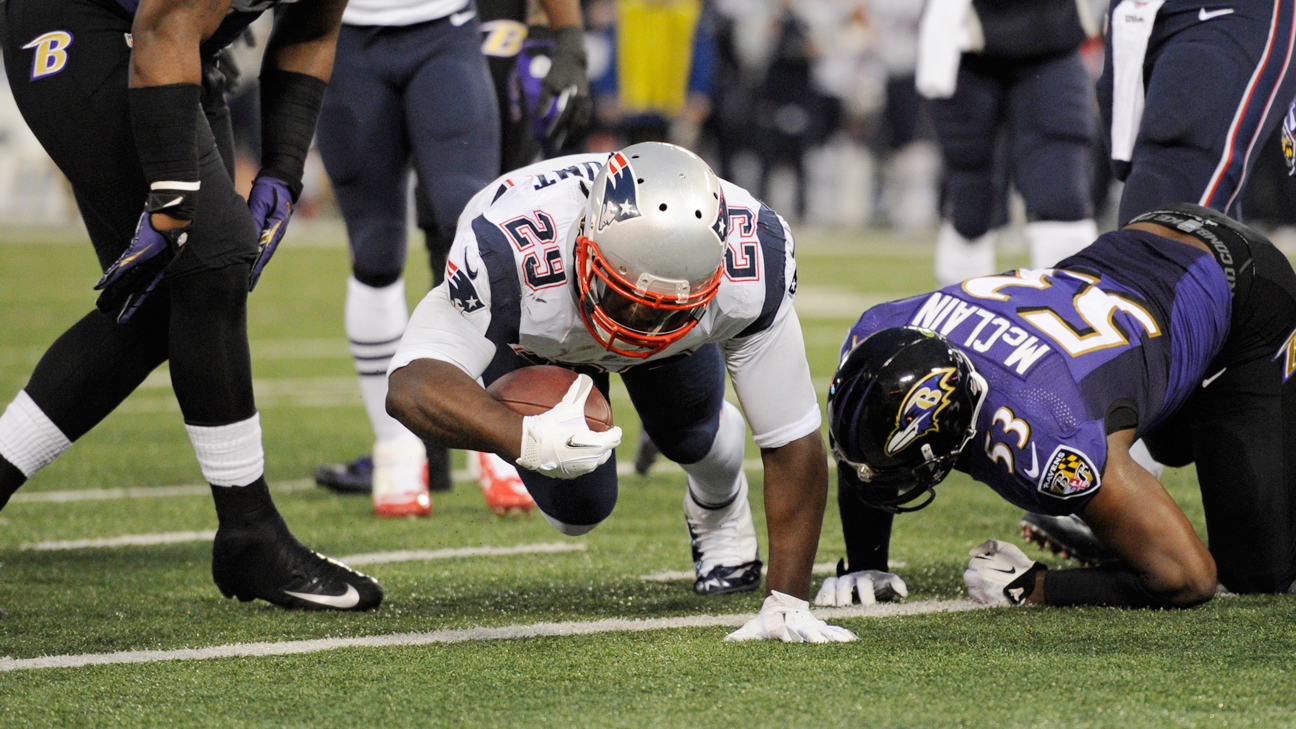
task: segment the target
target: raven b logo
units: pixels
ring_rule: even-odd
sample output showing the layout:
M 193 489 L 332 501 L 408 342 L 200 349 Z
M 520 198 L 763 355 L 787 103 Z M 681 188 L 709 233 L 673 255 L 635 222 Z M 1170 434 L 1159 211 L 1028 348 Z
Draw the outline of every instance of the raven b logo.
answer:
M 920 437 L 928 433 L 939 431 L 939 425 L 936 421 L 936 416 L 949 405 L 951 396 L 956 389 L 949 381 L 957 372 L 951 367 L 933 371 L 913 386 L 903 401 L 897 417 L 896 428 L 888 438 L 885 448 L 886 455 L 893 455 L 907 447 Z

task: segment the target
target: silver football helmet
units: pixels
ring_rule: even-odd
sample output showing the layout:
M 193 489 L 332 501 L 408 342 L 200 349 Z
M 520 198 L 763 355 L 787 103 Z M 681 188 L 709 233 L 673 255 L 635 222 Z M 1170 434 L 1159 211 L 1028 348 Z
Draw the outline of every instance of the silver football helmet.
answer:
M 582 318 L 591 334 L 608 350 L 630 357 L 651 357 L 685 336 L 697 323 L 720 286 L 729 222 L 720 180 L 703 160 L 685 149 L 665 143 L 650 142 L 633 145 L 611 156 L 594 180 L 575 246 L 576 277 Z

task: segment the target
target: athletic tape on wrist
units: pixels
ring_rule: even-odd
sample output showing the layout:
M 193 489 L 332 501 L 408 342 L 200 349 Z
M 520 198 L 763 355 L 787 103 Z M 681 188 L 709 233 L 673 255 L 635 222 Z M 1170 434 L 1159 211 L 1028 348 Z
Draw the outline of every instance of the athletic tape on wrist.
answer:
M 245 486 L 254 482 L 264 474 L 264 453 L 262 445 L 262 434 L 258 413 L 246 420 L 221 426 L 207 426 L 185 425 L 205 479 L 211 484 L 217 486 Z
M 0 417 L 0 456 L 17 468 L 28 478 L 53 461 L 70 447 L 72 443 L 64 434 L 44 413 L 24 390 L 19 392 Z

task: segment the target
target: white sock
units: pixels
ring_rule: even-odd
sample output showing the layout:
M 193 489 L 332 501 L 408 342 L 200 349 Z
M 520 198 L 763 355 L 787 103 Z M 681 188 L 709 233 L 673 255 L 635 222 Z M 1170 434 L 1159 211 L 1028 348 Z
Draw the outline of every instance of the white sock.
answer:
M 185 425 L 205 479 L 214 486 L 247 486 L 264 476 L 264 454 L 258 413 L 243 421 L 219 426 L 207 426 Z
M 1025 229 L 1030 251 L 1030 267 L 1034 269 L 1051 268 L 1060 261 L 1078 252 L 1094 242 L 1098 234 L 1096 224 L 1092 219 L 1076 221 L 1043 221 L 1028 223 Z
M 935 252 L 935 276 L 940 286 L 949 286 L 970 278 L 997 274 L 995 260 L 995 245 L 996 231 L 992 230 L 974 240 L 966 239 L 956 231 L 951 223 L 945 222 L 938 233 Z
M 719 428 L 711 447 L 706 456 L 698 462 L 682 466 L 688 475 L 688 487 L 696 503 L 705 507 L 720 508 L 730 503 L 741 489 L 742 464 L 746 434 L 746 425 L 740 410 L 730 402 L 725 401 L 721 411 Z
M 24 390 L 19 392 L 0 417 L 0 456 L 18 468 L 29 479 L 43 467 L 51 463 L 71 446 L 71 442 L 55 424 L 48 418 Z
M 374 288 L 361 283 L 353 277 L 348 277 L 345 313 L 345 327 L 359 378 L 362 397 L 375 434 L 375 440 L 380 443 L 394 443 L 403 441 L 418 440 L 416 436 L 388 414 L 385 407 L 387 392 L 386 370 L 399 345 L 408 321 L 408 312 L 403 278 L 384 288 Z

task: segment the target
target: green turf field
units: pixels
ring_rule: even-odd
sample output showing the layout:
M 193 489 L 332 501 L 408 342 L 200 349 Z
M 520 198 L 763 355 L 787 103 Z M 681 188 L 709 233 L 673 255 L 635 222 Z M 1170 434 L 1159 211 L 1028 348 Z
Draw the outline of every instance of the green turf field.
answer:
M 0 671 L 0 726 L 128 725 L 417 726 L 1296 726 L 1296 599 L 1223 597 L 1195 610 L 1176 613 L 1090 609 L 1010 609 L 833 620 L 860 634 L 857 643 L 836 645 L 723 644 L 724 626 L 329 650 L 295 655 Z M 436 514 L 422 521 L 378 521 L 365 498 L 333 496 L 305 482 L 317 462 L 346 460 L 367 449 L 370 438 L 341 325 L 346 256 L 335 230 L 300 225 L 274 261 L 251 300 L 251 337 L 270 477 L 285 518 L 304 542 L 331 555 L 473 547 L 559 544 L 568 551 L 378 563 L 362 568 L 381 579 L 388 597 L 378 612 L 360 615 L 297 613 L 221 599 L 209 578 L 209 545 L 200 534 L 217 525 L 208 497 L 199 489 L 167 488 L 202 483 L 164 369 L 59 461 L 38 475 L 0 515 L 0 657 L 16 658 L 191 648 L 626 618 L 651 619 L 754 613 L 761 600 L 756 594 L 705 599 L 692 594 L 687 580 L 645 581 L 642 576 L 691 567 L 681 508 L 683 474 L 663 468 L 649 478 L 623 477 L 618 509 L 589 536 L 566 540 L 538 517 L 498 519 L 488 513 L 473 483 L 434 497 Z M 53 338 L 90 308 L 97 272 L 89 245 L 70 233 L 0 231 L 0 401 L 9 401 Z M 805 232 L 800 238 L 800 302 L 813 371 L 822 396 L 845 329 L 865 305 L 931 287 L 929 246 L 885 237 Z M 967 549 L 989 537 L 1016 540 L 1020 513 L 957 473 L 930 509 L 898 519 L 891 557 L 912 591 L 908 603 L 960 600 Z M 184 532 L 192 539 L 164 545 L 35 549 L 51 542 Z M 1170 472 L 1166 483 L 1200 529 L 1202 512 L 1190 472 Z M 835 562 L 844 552 L 832 497 L 818 561 Z M 613 406 L 633 445 L 638 425 L 614 377 Z M 410 293 L 415 299 L 428 280 L 420 251 L 411 252 Z M 753 488 L 753 505 L 761 522 L 759 488 Z

